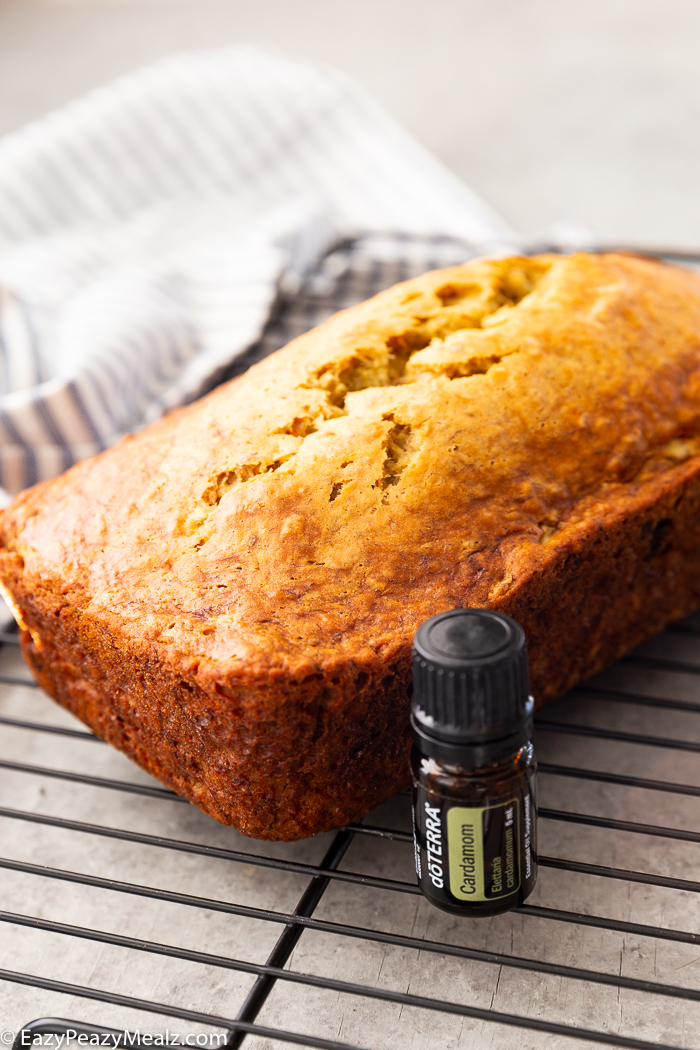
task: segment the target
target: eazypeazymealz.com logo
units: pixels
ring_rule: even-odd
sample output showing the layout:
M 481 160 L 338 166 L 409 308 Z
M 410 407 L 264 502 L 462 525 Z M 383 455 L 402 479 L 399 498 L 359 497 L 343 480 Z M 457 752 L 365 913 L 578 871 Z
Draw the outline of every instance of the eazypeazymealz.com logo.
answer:
M 112 1048 L 165 1047 L 186 1047 L 213 1050 L 224 1045 L 231 1033 L 192 1033 L 182 1034 L 169 1031 L 160 1034 L 142 1033 L 138 1030 L 90 1033 L 69 1029 L 62 1033 L 45 1033 L 22 1031 L 17 1042 L 18 1047 L 42 1047 L 54 1050 L 66 1050 L 70 1047 L 102 1046 Z M 15 1041 L 15 1033 L 6 1030 L 0 1033 L 0 1045 L 11 1046 Z

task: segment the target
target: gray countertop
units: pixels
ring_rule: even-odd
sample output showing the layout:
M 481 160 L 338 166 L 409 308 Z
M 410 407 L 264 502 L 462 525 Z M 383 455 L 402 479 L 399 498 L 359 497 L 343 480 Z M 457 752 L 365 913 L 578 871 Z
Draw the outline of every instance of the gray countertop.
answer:
M 700 842 L 700 657 L 697 636 L 669 632 L 643 649 L 641 660 L 625 662 L 542 712 L 535 742 L 540 762 L 540 849 L 545 858 L 534 894 L 521 912 L 471 922 L 438 912 L 415 894 L 408 797 L 398 796 L 365 819 L 385 836 L 357 831 L 338 870 L 362 875 L 331 879 L 286 966 L 301 983 L 278 980 L 256 1020 L 259 1025 L 373 1049 L 558 1050 L 595 1044 L 541 1030 L 551 1024 L 700 1049 L 700 915 L 698 869 Z M 233 1020 L 255 978 L 238 965 L 264 963 L 334 837 L 330 834 L 293 845 L 248 840 L 168 794 L 119 754 L 91 738 L 46 733 L 46 725 L 80 732 L 81 727 L 33 687 L 5 683 L 0 686 L 0 804 L 16 812 L 0 811 L 0 862 L 0 899 L 4 911 L 30 917 L 19 924 L 5 914 L 0 939 L 0 969 L 32 975 L 33 987 L 0 980 L 1 1028 L 13 1031 L 37 1017 L 52 1015 L 116 1028 L 181 1034 L 222 1031 L 222 1026 L 134 1009 L 134 999 L 163 1004 L 166 1013 L 191 1012 Z M 15 646 L 0 650 L 0 674 L 27 677 Z M 279 1042 L 256 1034 L 244 1044 L 272 1050 Z M 535 1030 L 506 1025 L 498 1014 L 512 1015 Z M 257 865 L 261 856 L 294 868 L 299 870 Z M 36 987 L 42 978 L 65 983 L 66 987 Z M 119 1005 L 104 1001 L 111 993 L 126 997 Z M 618 699 L 603 698 L 594 689 L 609 689 Z M 634 785 L 639 776 L 658 784 Z
M 590 224 L 605 240 L 700 247 L 700 208 L 696 207 L 700 177 L 700 6 L 684 0 L 437 0 L 177 0 L 0 0 L 0 132 L 9 130 L 108 79 L 176 49 L 211 47 L 245 41 L 266 43 L 303 58 L 330 63 L 353 74 L 397 118 L 522 232 L 531 237 L 562 221 Z

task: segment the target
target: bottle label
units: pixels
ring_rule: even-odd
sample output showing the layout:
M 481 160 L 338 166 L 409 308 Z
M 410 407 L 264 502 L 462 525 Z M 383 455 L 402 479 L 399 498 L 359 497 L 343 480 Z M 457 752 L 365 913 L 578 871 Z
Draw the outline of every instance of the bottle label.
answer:
M 505 802 L 479 808 L 451 806 L 446 813 L 447 851 L 450 893 L 457 901 L 466 902 L 494 901 L 514 893 L 520 888 L 521 874 L 520 844 L 521 840 L 519 800 L 514 798 Z
M 479 806 L 459 805 L 460 801 L 427 794 L 415 782 L 414 834 L 416 870 L 421 889 L 433 903 L 480 907 L 496 904 L 503 899 L 505 909 L 516 899 L 528 896 L 533 889 L 536 877 L 536 860 L 534 784 L 524 785 L 523 794 Z

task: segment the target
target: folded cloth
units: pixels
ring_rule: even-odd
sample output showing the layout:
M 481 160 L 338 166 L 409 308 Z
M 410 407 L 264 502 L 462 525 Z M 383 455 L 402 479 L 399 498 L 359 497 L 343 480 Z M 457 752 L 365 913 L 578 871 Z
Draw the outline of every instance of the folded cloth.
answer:
M 175 406 L 194 399 L 221 379 L 336 309 L 430 265 L 460 261 L 479 250 L 498 252 L 513 241 L 512 231 L 465 186 L 414 141 L 346 76 L 248 47 L 172 57 L 123 78 L 0 140 L 0 485 L 11 493 L 59 472 Z

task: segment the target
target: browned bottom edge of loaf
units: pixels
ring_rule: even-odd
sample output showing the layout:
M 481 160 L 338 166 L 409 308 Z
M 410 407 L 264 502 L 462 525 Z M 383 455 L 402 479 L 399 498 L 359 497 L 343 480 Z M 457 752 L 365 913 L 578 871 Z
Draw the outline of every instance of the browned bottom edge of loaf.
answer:
M 399 675 L 384 666 L 376 676 L 361 674 L 361 688 L 349 696 L 349 683 L 343 692 L 344 717 L 340 720 L 335 709 L 323 710 L 318 701 L 320 675 L 313 675 L 285 697 L 279 686 L 258 684 L 257 694 L 279 690 L 278 717 L 272 723 L 264 713 L 270 703 L 252 704 L 237 737 L 233 711 L 241 697 L 232 689 L 220 689 L 214 695 L 152 661 L 132 662 L 126 653 L 95 642 L 95 629 L 90 629 L 92 645 L 86 643 L 85 631 L 63 616 L 51 633 L 31 613 L 26 620 L 32 631 L 20 631 L 22 650 L 39 684 L 48 694 L 157 779 L 219 821 L 255 838 L 292 841 L 347 824 L 409 785 L 407 718 L 408 666 Z
M 255 724 L 255 704 L 246 706 L 247 722 L 237 733 L 228 708 L 236 706 L 236 693 L 221 689 L 212 694 L 154 661 L 136 660 L 101 639 L 94 625 L 73 621 L 68 607 L 58 616 L 39 607 L 23 590 L 20 570 L 12 587 L 42 648 L 38 648 L 29 631 L 22 631 L 22 649 L 40 685 L 55 699 L 148 772 L 218 820 L 258 839 L 294 840 L 334 828 L 361 817 L 386 798 L 408 786 L 410 653 L 408 647 L 392 667 L 380 665 L 358 688 L 356 678 L 347 677 L 339 703 L 327 712 L 319 699 L 329 684 L 318 679 L 281 693 L 276 721 Z M 608 665 L 700 604 L 700 462 L 675 469 L 623 509 L 610 506 L 589 518 L 583 532 L 557 547 L 547 565 L 493 604 L 521 621 L 528 635 L 533 689 L 539 705 Z

